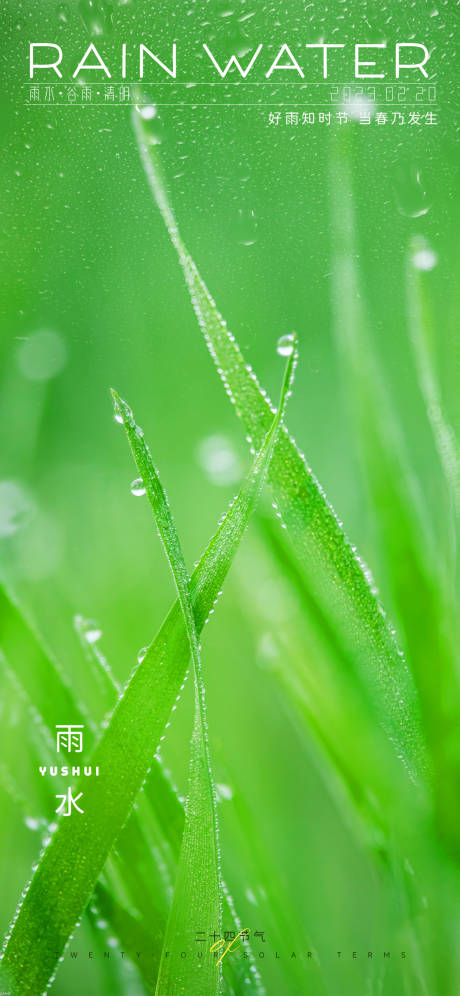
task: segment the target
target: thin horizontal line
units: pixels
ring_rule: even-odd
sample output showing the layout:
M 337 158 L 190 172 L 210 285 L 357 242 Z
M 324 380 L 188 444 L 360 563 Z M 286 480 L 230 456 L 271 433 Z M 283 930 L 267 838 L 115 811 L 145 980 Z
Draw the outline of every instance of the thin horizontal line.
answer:
M 119 82 L 112 81 L 105 83 L 86 83 L 82 86 L 97 86 L 96 85 L 119 86 L 186 86 L 190 88 L 201 86 L 295 86 L 303 87 L 310 86 L 357 86 L 361 87 L 386 86 L 398 87 L 407 86 L 430 86 L 439 85 L 433 82 L 419 83 L 412 82 L 404 83 L 399 82 L 387 83 L 381 81 L 374 84 L 370 83 L 360 83 L 356 81 L 352 83 L 341 83 L 325 81 L 311 81 L 306 83 L 298 81 L 281 81 L 276 83 L 268 81 L 249 81 L 242 79 L 235 81 L 209 81 L 205 82 L 185 81 L 139 81 L 131 82 L 127 80 Z M 46 83 L 30 81 L 20 85 L 25 86 L 79 86 L 83 84 L 74 82 L 68 83 Z
M 72 102 L 30 102 L 24 102 L 23 106 L 32 107 L 44 107 L 48 108 L 73 106 L 82 107 L 120 107 L 118 108 L 137 106 L 134 102 L 110 102 L 98 101 L 82 102 L 76 101 Z M 289 107 L 293 105 L 276 102 L 270 103 L 197 103 L 191 102 L 166 103 L 162 102 L 157 103 L 156 107 L 191 107 L 195 108 L 214 107 Z M 422 107 L 437 108 L 438 104 L 416 104 L 410 103 L 403 105 L 402 110 L 400 104 L 386 104 L 381 106 L 385 108 L 400 108 L 402 114 L 403 108 L 414 107 Z M 339 105 L 321 104 L 309 102 L 303 103 L 297 101 L 294 110 L 299 106 L 320 107 L 325 107 L 332 111 L 337 109 Z M 345 107 L 340 113 L 348 113 Z

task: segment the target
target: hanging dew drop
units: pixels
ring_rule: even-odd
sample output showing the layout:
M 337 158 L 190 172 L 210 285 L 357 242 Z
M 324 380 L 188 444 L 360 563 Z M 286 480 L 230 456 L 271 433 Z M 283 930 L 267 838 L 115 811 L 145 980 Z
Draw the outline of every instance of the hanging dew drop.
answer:
M 148 646 L 143 646 L 139 651 L 137 655 L 137 660 L 139 664 L 141 664 L 145 658 L 148 650 Z
M 75 621 L 78 629 L 83 636 L 87 643 L 92 644 L 96 643 L 102 637 L 102 631 L 94 621 L 85 620 L 78 616 Z
M 25 824 L 28 828 L 29 829 L 33 831 L 38 830 L 40 827 L 40 821 L 34 818 L 30 817 L 26 817 L 24 823 L 25 821 Z
M 220 783 L 216 783 L 215 787 L 215 791 L 216 797 L 219 802 L 226 800 L 231 800 L 233 797 L 233 792 L 230 786 L 226 784 Z
M 139 477 L 132 481 L 130 488 L 132 494 L 137 497 L 143 496 L 147 493 L 143 481 L 141 477 Z
M 156 117 L 158 112 L 156 106 L 152 104 L 149 105 L 139 106 L 138 105 L 137 109 L 141 117 L 144 121 L 148 121 L 152 120 Z
M 114 418 L 117 423 L 122 424 L 123 424 L 123 418 L 120 406 L 117 400 L 114 397 L 113 401 L 114 411 Z
M 277 352 L 280 356 L 287 357 L 291 356 L 293 352 L 294 348 L 294 335 L 291 333 L 281 336 L 277 344 Z

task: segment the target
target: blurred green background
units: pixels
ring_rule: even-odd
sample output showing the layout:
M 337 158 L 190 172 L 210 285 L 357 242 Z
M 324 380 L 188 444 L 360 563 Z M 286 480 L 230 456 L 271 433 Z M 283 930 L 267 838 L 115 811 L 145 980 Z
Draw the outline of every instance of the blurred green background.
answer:
M 82 54 L 90 39 L 107 52 L 122 39 L 155 41 L 158 52 L 176 37 L 197 76 L 190 37 L 214 40 L 225 50 L 226 32 L 244 31 L 250 45 L 264 36 L 275 51 L 285 40 L 294 47 L 339 33 L 347 42 L 417 38 L 429 44 L 439 96 L 438 127 L 363 127 L 351 121 L 340 136 L 336 127 L 269 125 L 269 108 L 160 107 L 162 165 L 183 235 L 221 311 L 265 388 L 276 398 L 281 375 L 276 339 L 293 328 L 299 333 L 301 358 L 287 422 L 359 552 L 370 566 L 389 613 L 396 616 L 363 472 L 334 327 L 337 305 L 333 298 L 336 229 L 332 210 L 342 182 L 336 158 L 344 155 L 350 168 L 356 231 L 355 257 L 379 368 L 396 410 L 435 546 L 445 542 L 445 503 L 440 468 L 417 380 L 408 329 L 407 267 L 412 238 L 423 237 L 435 263 L 426 278 L 435 331 L 434 352 L 447 421 L 458 426 L 458 179 L 452 56 L 458 13 L 446 2 L 331 4 L 231 4 L 204 3 L 148 5 L 142 0 L 104 6 L 26 2 L 4 5 L 3 71 L 4 82 L 2 178 L 0 428 L 1 437 L 0 510 L 1 573 L 62 664 L 77 692 L 82 682 L 82 653 L 72 625 L 76 613 L 98 622 L 105 651 L 120 682 L 128 678 L 140 648 L 149 642 L 172 602 L 173 587 L 146 502 L 129 493 L 135 473 L 125 441 L 113 420 L 109 389 L 113 385 L 132 406 L 160 467 L 190 566 L 199 557 L 248 464 L 247 445 L 204 346 L 173 249 L 146 182 L 135 143 L 129 107 L 24 107 L 29 41 L 50 39 Z M 289 905 L 282 958 L 300 943 L 320 953 L 325 991 L 332 996 L 380 992 L 368 982 L 367 950 L 392 950 L 381 992 L 394 995 L 427 991 L 406 982 L 398 953 L 406 946 L 397 926 L 396 894 L 383 885 L 343 818 L 311 742 L 271 671 L 286 632 L 294 633 L 298 654 L 309 660 L 302 606 L 264 542 L 260 517 L 254 521 L 233 566 L 222 602 L 202 641 L 215 778 L 236 794 L 220 806 L 224 870 L 246 923 L 266 932 L 269 949 L 261 967 L 270 994 L 324 991 L 307 979 L 289 982 L 274 959 L 264 875 L 275 878 Z M 6 931 L 40 843 L 7 793 L 2 791 L 2 923 Z M 35 775 L 27 749 L 31 722 L 19 696 L 5 688 L 1 750 L 25 797 L 32 798 Z M 82 957 L 78 965 L 65 962 L 53 989 L 57 994 L 110 993 L 110 975 L 100 960 L 89 966 Z M 191 710 L 190 688 L 161 751 L 182 793 L 185 789 Z M 260 854 L 247 853 L 239 799 L 256 825 Z M 124 966 L 129 994 L 144 991 L 133 970 Z M 94 34 L 94 16 L 104 31 Z

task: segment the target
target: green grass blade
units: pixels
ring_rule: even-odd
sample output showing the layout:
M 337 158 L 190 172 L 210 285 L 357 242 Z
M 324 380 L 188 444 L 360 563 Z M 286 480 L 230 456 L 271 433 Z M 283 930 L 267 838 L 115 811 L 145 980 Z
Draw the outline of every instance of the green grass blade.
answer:
M 71 688 L 64 682 L 61 669 L 45 649 L 39 636 L 25 619 L 21 608 L 2 590 L 3 637 L 16 663 L 18 645 L 21 652 L 20 667 L 13 669 L 0 650 L 0 659 L 6 679 L 9 675 L 16 687 L 15 698 L 24 702 L 25 711 L 36 721 L 32 725 L 32 738 L 23 736 L 22 741 L 29 751 L 29 761 L 35 770 L 43 763 L 55 763 L 55 729 L 50 724 L 54 714 L 51 710 L 53 700 L 61 704 L 68 701 L 72 703 L 72 716 L 81 716 L 81 721 L 87 723 L 93 721 L 85 707 L 76 705 Z M 134 907 L 149 925 L 153 950 L 150 971 L 157 973 L 166 918 L 166 896 L 161 876 L 140 825 L 137 812 L 132 812 L 117 841 L 116 864 L 125 891 L 127 890 Z M 38 796 L 34 804 L 40 806 L 42 816 L 39 827 L 44 830 L 50 822 L 50 813 L 54 816 L 55 796 L 49 779 L 39 777 L 38 782 Z M 38 682 L 48 694 L 41 702 L 50 703 L 46 723 L 29 696 Z M 109 683 L 112 689 L 111 701 L 105 700 L 105 709 L 115 706 L 117 695 L 117 687 L 107 664 L 103 671 L 109 693 Z M 154 778 L 151 772 L 152 790 L 159 796 L 166 778 Z M 30 816 L 30 806 L 21 792 L 20 800 L 25 813 Z M 14 784 L 5 770 L 5 786 Z M 112 909 L 118 908 L 115 894 L 112 898 Z M 118 936 L 117 925 L 111 922 L 111 929 Z M 100 667 L 99 652 L 93 666 Z M 22 685 L 17 675 L 18 670 L 27 687 Z M 136 958 L 134 964 L 143 972 L 145 965 L 139 966 Z M 34 742 L 39 735 L 40 746 Z M 155 762 L 155 770 L 161 766 Z M 88 650 L 95 647 L 90 643 Z
M 90 719 L 83 705 L 76 700 L 62 670 L 47 649 L 43 645 L 31 623 L 25 619 L 24 614 L 6 588 L 0 582 L 0 645 L 7 659 L 14 662 L 14 669 L 16 676 L 48 729 L 55 733 L 55 725 L 63 722 L 90 725 Z
M 160 834 L 170 849 L 173 859 L 178 860 L 184 827 L 184 808 L 164 769 L 160 758 L 154 757 L 143 788 Z M 113 708 L 119 695 L 119 688 L 114 678 L 112 669 L 99 644 L 99 639 L 93 640 L 94 625 L 77 615 L 74 622 L 84 653 L 91 666 L 101 697 L 102 715 Z M 132 836 L 136 828 L 131 826 L 134 822 L 132 813 L 116 844 L 117 859 L 121 865 L 125 885 L 133 879 L 136 886 L 136 869 L 131 869 L 133 855 L 140 850 L 137 870 L 143 858 L 143 848 L 139 849 L 138 842 Z M 245 992 L 263 996 L 264 991 L 250 945 L 247 949 L 248 957 L 237 972 L 235 962 L 229 958 L 223 964 L 224 976 L 228 984 L 234 983 L 235 975 L 244 977 Z M 112 919 L 111 910 L 121 909 L 112 895 L 107 893 L 104 916 L 109 919 L 113 930 L 119 937 L 122 944 L 128 952 L 128 944 L 125 936 L 129 936 L 129 923 L 125 924 L 125 931 L 120 934 L 119 925 L 123 926 L 123 919 L 119 917 Z M 157 974 L 162 944 L 155 954 L 154 962 L 145 975 L 144 965 L 133 960 L 150 986 L 152 977 Z M 234 904 L 228 889 L 224 887 L 225 906 L 229 911 L 233 921 L 241 926 Z M 141 912 L 146 908 L 139 900 L 138 888 L 130 890 L 137 909 Z M 143 876 L 151 892 L 155 881 L 150 873 Z M 292 357 L 292 366 L 298 355 L 294 350 Z M 151 909 L 146 922 L 152 922 Z
M 151 896 L 161 897 L 162 890 L 157 872 L 146 849 L 146 842 L 137 825 L 140 813 L 132 813 L 116 843 L 116 864 L 125 890 L 127 889 L 135 908 L 145 919 L 138 921 L 149 925 L 151 940 L 156 939 L 152 965 L 139 964 L 137 956 L 134 962 L 149 985 L 156 976 L 162 948 L 162 936 L 167 916 L 153 907 Z M 22 609 L 2 590 L 3 632 L 6 644 L 15 658 L 17 645 L 21 650 L 21 664 L 28 664 L 20 672 L 32 691 L 37 686 L 47 690 L 47 699 L 61 703 L 74 694 L 68 685 L 61 689 L 62 672 L 44 647 L 40 637 L 25 619 Z M 184 823 L 184 809 L 159 760 L 154 758 L 144 785 L 144 793 L 149 803 L 160 834 L 168 844 L 174 860 L 178 858 Z M 94 623 L 89 627 L 81 617 L 77 617 L 75 624 L 86 657 L 98 682 L 98 689 L 102 696 L 101 707 L 96 718 L 100 718 L 115 706 L 119 693 L 119 689 L 110 666 L 97 641 L 87 639 L 87 632 L 94 634 Z M 34 809 L 6 768 L 0 769 L 0 783 L 11 798 L 20 803 L 23 814 L 35 824 Z M 38 782 L 39 796 L 34 806 L 39 805 L 42 815 L 40 826 L 45 828 L 49 822 L 50 805 L 55 800 L 48 781 L 40 778 Z M 249 949 L 249 959 L 244 963 L 246 991 L 260 994 L 263 990 Z M 0 653 L 5 679 L 9 677 L 18 685 L 12 697 L 15 701 L 20 693 L 27 711 L 32 709 L 28 691 L 20 686 L 15 672 Z M 111 894 L 111 901 L 104 916 L 109 919 L 111 932 L 118 936 L 123 947 L 128 951 L 127 940 L 119 932 L 119 918 L 113 922 L 109 911 L 121 908 L 115 896 Z M 45 734 L 47 753 L 54 743 L 54 730 L 46 725 L 42 717 L 39 729 Z M 33 750 L 33 764 L 35 768 L 45 760 L 42 751 Z M 224 966 L 224 974 L 231 979 L 234 965 L 228 958 Z M 23 735 L 18 743 L 24 747 L 28 741 Z M 52 751 L 47 759 L 54 764 Z M 84 711 L 80 713 L 83 718 L 88 714 Z
M 397 763 L 381 730 L 376 729 L 365 699 L 356 695 L 357 688 L 350 680 L 351 662 L 347 659 L 326 614 L 318 603 L 306 577 L 301 571 L 285 532 L 280 530 L 270 516 L 258 516 L 265 549 L 274 557 L 276 566 L 282 573 L 304 610 L 297 624 L 292 623 L 289 631 L 276 633 L 278 651 L 269 672 L 282 688 L 294 711 L 304 717 L 323 757 L 320 762 L 324 768 L 328 756 L 331 775 L 326 779 L 328 783 L 340 781 L 340 807 L 348 810 L 349 800 L 367 824 L 372 825 L 380 837 L 384 813 L 391 812 L 394 827 L 396 809 L 403 816 L 407 807 L 400 807 L 398 800 L 402 793 L 407 797 L 411 785 L 406 772 Z M 250 607 L 253 618 L 257 616 L 257 608 L 248 593 L 244 603 Z M 257 590 L 257 575 L 249 577 L 248 589 Z M 305 667 L 305 655 L 309 658 L 309 667 Z
M 102 882 L 98 882 L 96 886 L 93 899 L 100 918 L 110 924 L 115 934 L 120 940 L 123 949 L 137 967 L 150 992 L 154 993 L 161 948 L 161 941 L 152 929 L 152 925 L 136 917 L 114 898 L 112 893 Z
M 460 511 L 460 450 L 458 440 L 452 427 L 445 417 L 434 357 L 435 331 L 430 307 L 429 288 L 430 274 L 416 267 L 415 262 L 417 255 L 425 251 L 414 237 L 411 244 L 407 266 L 407 286 L 409 326 L 419 384 L 440 462 L 445 477 L 454 515 L 457 521 Z M 456 535 L 455 525 L 451 532 L 451 537 Z
M 206 713 L 204 685 L 201 673 L 201 658 L 188 573 L 167 497 L 141 431 L 135 423 L 130 408 L 113 392 L 117 415 L 121 415 L 140 477 L 153 510 L 175 582 L 187 632 L 195 679 L 195 715 L 191 746 L 189 788 L 183 837 L 172 908 L 166 932 L 157 986 L 157 996 L 174 996 L 185 991 L 192 996 L 199 996 L 204 991 L 210 995 L 221 992 L 221 969 L 209 955 L 196 963 L 187 959 L 176 964 L 169 957 L 171 947 L 179 935 L 184 946 L 193 941 L 196 921 L 202 923 L 209 934 L 213 928 L 222 934 L 221 889 L 218 861 L 218 835 L 217 812 L 206 728 Z M 276 424 L 277 431 L 290 385 L 295 359 L 295 345 L 293 340 L 289 346 L 290 352 Z
M 203 692 L 198 688 L 195 692 L 195 715 L 190 758 L 190 772 L 184 831 L 175 885 L 173 901 L 165 935 L 156 991 L 157 996 L 173 996 L 186 992 L 193 996 L 199 996 L 203 991 L 212 996 L 221 992 L 221 971 L 207 953 L 201 961 L 183 960 L 176 962 L 168 956 L 179 940 L 186 949 L 194 940 L 197 921 L 210 934 L 213 928 L 222 933 L 221 889 L 219 865 L 218 832 L 216 805 L 211 776 L 209 753 L 204 725 L 203 704 Z
M 360 444 L 362 460 L 378 527 L 382 556 L 397 619 L 419 695 L 425 736 L 431 751 L 439 824 L 449 844 L 460 853 L 460 843 L 454 801 L 460 782 L 460 765 L 450 748 L 452 731 L 458 724 L 459 685 L 455 646 L 455 615 L 439 551 L 430 540 L 405 450 L 399 416 L 395 405 L 391 403 L 375 352 L 357 260 L 359 256 L 347 146 L 337 146 L 331 188 L 336 193 L 331 198 L 334 233 L 334 254 L 335 330 L 345 372 L 345 381 L 355 421 L 355 434 Z M 453 495 L 454 449 L 448 461 Z M 424 351 L 423 366 L 426 380 L 430 374 L 428 358 Z M 435 386 L 431 380 L 431 387 L 424 385 L 428 394 Z
M 178 798 L 176 793 L 164 771 L 161 761 L 154 757 L 144 785 L 144 793 L 162 835 L 170 847 L 174 856 L 178 855 L 183 829 L 183 807 Z M 98 711 L 96 719 L 101 720 L 109 713 L 113 711 L 120 693 L 120 688 L 114 677 L 112 668 L 99 644 L 99 638 L 93 639 L 95 625 L 79 615 L 74 618 L 74 626 L 98 689 Z
M 95 943 L 102 949 L 101 931 L 104 924 L 120 941 L 122 948 L 138 968 L 148 988 L 154 993 L 157 972 L 161 951 L 161 940 L 157 941 L 158 949 L 155 956 L 154 942 L 156 933 L 151 928 L 147 930 L 143 922 L 132 915 L 114 897 L 113 893 L 102 882 L 98 882 L 86 912 L 94 929 Z M 16 805 L 31 828 L 43 829 L 47 826 L 46 814 L 48 805 L 42 805 L 39 816 L 36 809 L 31 816 L 31 806 L 15 784 L 14 778 L 4 765 L 0 765 L 0 787 Z M 152 951 L 152 958 L 140 960 L 138 956 L 139 948 L 144 951 Z M 117 982 L 117 970 L 111 980 L 111 984 Z M 115 963 L 109 962 L 108 968 L 113 972 Z
M 192 996 L 198 996 L 203 989 L 211 996 L 221 991 L 221 973 L 209 957 L 198 963 L 187 959 L 177 966 L 169 957 L 171 944 L 179 937 L 184 945 L 199 917 L 208 932 L 215 926 L 221 933 L 221 890 L 219 873 L 217 813 L 206 728 L 205 695 L 201 669 L 201 659 L 188 574 L 179 539 L 166 494 L 142 434 L 132 417 L 131 409 L 112 391 L 117 413 L 121 414 L 136 464 L 153 511 L 176 586 L 184 620 L 193 667 L 195 684 L 195 714 L 191 748 L 189 790 L 183 836 L 172 907 L 166 931 L 156 990 L 158 996 L 175 996 L 186 991 Z
M 150 767 L 170 712 L 183 682 L 189 656 L 189 646 L 181 609 L 177 601 L 131 679 L 89 762 L 100 767 L 100 777 L 88 779 L 76 789 L 84 792 L 84 814 L 78 814 L 78 819 L 63 817 L 44 852 L 7 938 L 1 969 L 2 985 L 16 995 L 25 996 L 43 992 L 56 970 L 58 958 L 67 943 L 88 901 L 109 853 L 127 818 Z M 191 586 L 196 629 L 199 634 L 221 591 L 236 548 L 243 535 L 253 506 L 260 492 L 272 454 L 279 420 L 277 416 L 240 490 L 192 575 Z
M 379 721 L 394 744 L 396 752 L 414 776 L 424 767 L 424 747 L 420 729 L 417 700 L 412 678 L 398 650 L 396 642 L 368 573 L 349 541 L 325 494 L 292 437 L 283 429 L 274 453 L 268 476 L 279 512 L 290 534 L 298 557 L 318 591 L 318 597 L 325 606 L 354 665 L 357 679 L 367 690 Z M 235 339 L 228 329 L 180 236 L 175 218 L 158 167 L 158 154 L 144 137 L 142 119 L 135 113 L 134 122 L 141 156 L 149 183 L 179 257 L 195 312 L 220 376 L 254 447 L 259 447 L 272 417 L 272 407 L 251 369 L 246 363 Z

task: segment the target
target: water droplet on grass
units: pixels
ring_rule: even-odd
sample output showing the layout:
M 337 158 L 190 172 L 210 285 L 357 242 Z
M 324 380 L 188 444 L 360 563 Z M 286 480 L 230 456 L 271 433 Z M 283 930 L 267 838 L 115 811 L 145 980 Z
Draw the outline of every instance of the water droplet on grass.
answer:
M 139 113 L 141 117 L 144 121 L 148 121 L 152 120 L 157 116 L 158 112 L 157 107 L 153 104 L 142 106 L 137 108 Z
M 142 130 L 143 136 L 147 143 L 153 145 L 162 144 L 165 138 L 165 131 L 164 126 L 156 105 L 151 103 L 136 105 L 136 108 L 142 120 Z
M 279 338 L 277 345 L 277 350 L 278 354 L 284 357 L 291 356 L 294 349 L 294 337 L 293 333 L 289 333 Z
M 114 416 L 115 421 L 119 424 L 123 424 L 123 418 L 121 410 L 119 403 L 116 398 L 113 398 Z
M 26 826 L 31 830 L 34 831 L 38 830 L 40 827 L 40 822 L 39 820 L 32 817 L 26 817 L 24 821 Z
M 217 783 L 215 786 L 216 797 L 219 802 L 231 800 L 233 797 L 233 792 L 230 786 L 222 783 Z
M 143 480 L 140 476 L 132 481 L 130 488 L 132 494 L 137 497 L 144 496 L 146 493 L 146 491 Z
M 94 621 L 90 620 L 86 620 L 79 616 L 75 618 L 75 624 L 81 634 L 83 634 L 85 640 L 90 644 L 96 643 L 102 637 L 102 631 Z

